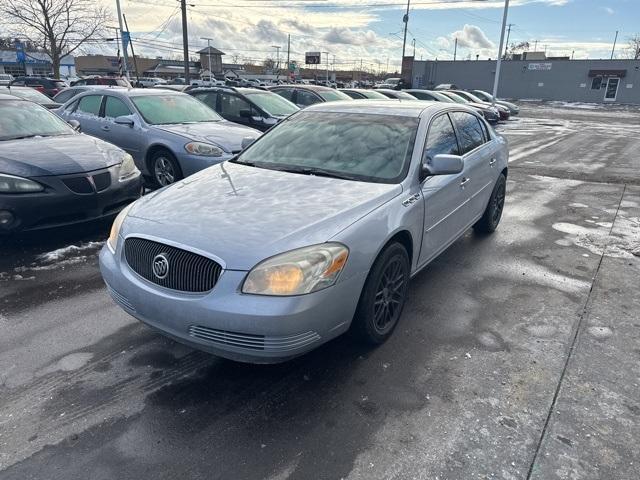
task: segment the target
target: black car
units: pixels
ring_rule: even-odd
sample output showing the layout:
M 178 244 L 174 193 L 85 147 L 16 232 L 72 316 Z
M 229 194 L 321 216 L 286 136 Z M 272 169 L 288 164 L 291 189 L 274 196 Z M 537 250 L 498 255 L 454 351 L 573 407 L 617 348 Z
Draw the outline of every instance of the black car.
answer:
M 51 112 L 32 102 L 0 94 L 0 235 L 72 224 L 97 219 L 108 218 L 116 214 L 126 205 L 141 195 L 141 176 L 130 155 L 114 145 L 80 133 Z
M 299 110 L 296 105 L 276 94 L 264 89 L 233 87 L 199 87 L 190 89 L 186 92 L 204 103 L 214 110 L 227 120 L 261 130 L 265 131 L 283 119 Z
M 415 100 L 416 98 L 409 94 L 403 91 L 396 90 L 390 89 L 376 89 L 375 91 L 380 93 L 391 99 L 406 100 Z
M 328 87 L 316 85 L 281 85 L 277 86 L 269 87 L 270 91 L 274 92 L 293 103 L 302 108 L 318 103 L 325 102 L 343 100 L 353 100 L 349 96 L 344 93 Z
M 20 86 L 33 88 L 51 98 L 53 98 L 58 92 L 67 87 L 67 84 L 61 80 L 48 78 L 28 76 L 22 76 L 14 79 L 10 84 L 10 86 Z

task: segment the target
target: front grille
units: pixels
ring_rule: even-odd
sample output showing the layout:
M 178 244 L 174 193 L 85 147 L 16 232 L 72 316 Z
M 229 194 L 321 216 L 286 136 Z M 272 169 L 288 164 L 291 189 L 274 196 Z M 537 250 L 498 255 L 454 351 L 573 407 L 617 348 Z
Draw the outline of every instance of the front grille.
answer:
M 157 285 L 167 288 L 186 292 L 201 293 L 209 291 L 215 286 L 222 270 L 221 266 L 216 262 L 203 256 L 184 250 L 146 239 L 133 237 L 126 239 L 124 246 L 125 258 L 132 270 L 145 279 Z M 165 278 L 160 278 L 154 274 L 153 269 L 154 258 L 162 254 L 168 260 L 169 268 Z
M 92 175 L 95 186 L 96 192 L 100 192 L 108 188 L 111 184 L 111 175 L 109 171 L 97 174 Z
M 75 193 L 84 194 L 89 194 L 94 192 L 94 188 L 89 180 L 86 176 L 79 176 L 75 177 L 65 178 L 62 180 L 69 189 Z
M 311 331 L 303 333 L 286 336 L 267 336 L 255 334 L 251 334 L 215 329 L 209 327 L 198 325 L 191 325 L 189 328 L 189 335 L 193 337 L 201 339 L 213 344 L 251 350 L 259 350 L 271 352 L 286 352 L 299 349 L 315 342 L 321 338 L 316 332 Z

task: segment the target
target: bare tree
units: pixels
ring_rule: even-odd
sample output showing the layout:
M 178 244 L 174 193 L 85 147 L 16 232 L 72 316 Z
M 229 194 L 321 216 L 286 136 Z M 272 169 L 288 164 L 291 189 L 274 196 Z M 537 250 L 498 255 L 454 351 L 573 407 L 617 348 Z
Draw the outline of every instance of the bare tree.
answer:
M 110 17 L 109 11 L 104 6 L 99 6 L 92 0 L 3 0 L 0 4 L 0 13 L 3 17 L 3 23 L 9 25 L 12 35 L 26 39 L 51 58 L 54 77 L 59 78 L 61 57 L 71 54 L 87 42 L 100 36 L 105 28 L 105 24 Z
M 630 58 L 637 60 L 640 59 L 640 34 L 636 34 L 629 37 L 628 42 L 628 49 Z

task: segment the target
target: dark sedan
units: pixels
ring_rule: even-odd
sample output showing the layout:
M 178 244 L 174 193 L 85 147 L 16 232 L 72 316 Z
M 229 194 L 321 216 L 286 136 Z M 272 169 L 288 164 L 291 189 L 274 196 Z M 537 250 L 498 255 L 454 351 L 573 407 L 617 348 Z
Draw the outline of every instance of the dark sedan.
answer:
M 281 85 L 279 86 L 269 87 L 269 90 L 276 93 L 286 99 L 295 104 L 300 108 L 304 108 L 317 103 L 345 100 L 353 100 L 349 96 L 332 88 L 316 85 Z
M 98 139 L 78 133 L 69 125 L 52 113 L 37 104 L 11 96 L 0 94 L 0 234 L 67 225 L 85 221 L 110 217 L 119 212 L 126 205 L 140 196 L 141 188 L 141 177 L 130 155 L 119 148 Z
M 20 86 L 32 88 L 52 98 L 60 91 L 68 86 L 63 80 L 40 77 L 21 76 L 14 79 L 10 84 L 10 86 Z

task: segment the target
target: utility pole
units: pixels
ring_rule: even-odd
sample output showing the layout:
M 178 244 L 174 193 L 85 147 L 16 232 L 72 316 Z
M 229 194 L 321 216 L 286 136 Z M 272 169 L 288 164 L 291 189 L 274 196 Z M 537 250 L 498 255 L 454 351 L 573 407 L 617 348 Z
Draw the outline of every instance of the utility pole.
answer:
M 515 24 L 511 23 L 509 23 L 508 26 L 507 35 L 505 43 L 505 47 L 504 54 L 505 60 L 509 46 L 509 40 L 511 29 Z
M 290 44 L 291 36 L 292 35 L 288 34 L 287 53 L 287 64 L 286 66 L 288 78 L 291 78 L 292 74 L 292 73 L 290 70 Z
M 278 79 L 280 71 L 279 58 L 279 52 L 281 47 L 279 46 L 271 45 L 273 46 L 271 47 L 276 49 L 276 68 L 275 68 L 277 79 Z
M 329 52 L 322 52 L 326 54 L 326 86 L 330 85 L 329 84 Z
M 188 39 L 187 16 L 187 9 L 186 0 L 180 0 L 181 4 L 182 24 L 183 48 L 184 64 L 184 68 L 185 84 L 190 86 L 190 73 L 189 58 Z
M 416 48 L 416 40 L 414 37 L 412 41 L 413 49 L 413 56 L 415 60 Z
M 128 42 L 131 46 L 133 60 L 137 85 L 139 86 L 139 73 L 135 54 L 134 49 L 133 43 L 131 39 L 129 33 L 129 42 Z M 123 18 L 127 32 L 129 32 L 129 28 L 127 22 L 125 14 L 123 14 Z M 125 55 L 126 53 L 126 48 L 125 50 Z
M 120 0 L 116 0 L 117 13 L 118 17 L 120 32 L 122 32 L 121 36 L 124 61 L 124 69 L 125 75 L 127 79 L 129 78 L 128 65 L 127 45 L 126 42 L 123 26 L 122 14 L 121 11 Z
M 538 40 L 535 40 L 534 47 L 534 52 L 538 51 L 537 50 L 537 48 Z
M 402 51 L 402 57 L 401 62 L 402 64 L 405 54 L 406 41 L 407 33 L 409 16 L 410 0 L 407 0 L 407 9 L 405 15 L 403 16 L 404 28 L 403 46 Z
M 573 50 L 571 56 L 571 60 L 575 59 L 574 58 L 575 50 Z
M 457 53 L 457 45 L 458 41 L 456 36 L 454 39 L 454 55 L 453 60 L 456 61 Z
M 611 56 L 611 60 L 613 60 L 618 36 L 618 30 L 616 30 L 615 36 L 612 49 Z
M 504 45 L 505 29 L 507 20 L 508 12 L 509 0 L 505 0 L 500 41 L 495 75 L 494 79 L 494 83 L 492 95 L 492 106 L 495 107 L 495 103 L 496 99 L 499 81 L 500 71 L 501 66 L 503 43 Z
M 207 40 L 207 47 L 208 65 L 207 70 L 208 68 L 209 76 L 209 86 L 213 85 L 212 84 L 211 78 L 213 74 L 212 72 L 211 63 L 211 52 L 210 41 L 214 39 L 206 37 L 201 37 L 202 40 Z

